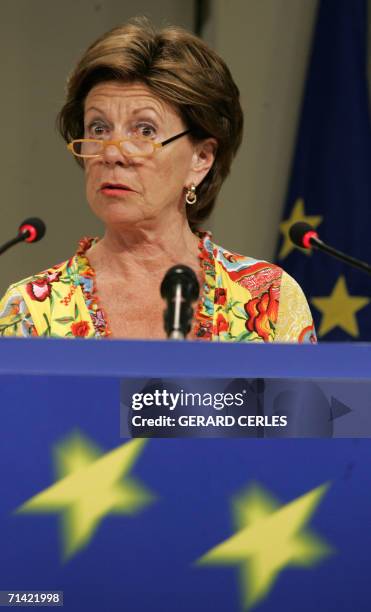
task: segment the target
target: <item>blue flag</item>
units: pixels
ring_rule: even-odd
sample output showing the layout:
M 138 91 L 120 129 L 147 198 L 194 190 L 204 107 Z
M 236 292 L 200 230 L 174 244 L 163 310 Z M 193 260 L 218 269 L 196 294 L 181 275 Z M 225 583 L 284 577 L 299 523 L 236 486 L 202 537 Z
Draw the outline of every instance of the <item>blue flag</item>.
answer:
M 355 257 L 371 262 L 371 243 L 369 232 L 371 217 L 371 143 L 370 110 L 367 79 L 367 9 L 365 0 L 321 0 L 317 20 L 292 171 L 281 230 L 277 260 L 300 283 L 309 301 L 320 341 L 371 341 L 371 279 L 364 273 L 347 266 L 319 252 L 308 254 L 293 246 L 288 236 L 288 230 L 292 223 L 303 220 L 315 227 L 323 241 Z
M 371 598 L 370 563 L 371 462 L 369 440 L 191 439 L 128 440 L 119 438 L 119 381 L 109 377 L 79 376 L 1 376 L 0 392 L 1 417 L 0 473 L 0 608 L 4 602 L 36 604 L 37 600 L 60 605 L 63 592 L 63 611 L 68 612 L 207 612 L 275 612 L 297 610 L 301 612 L 360 612 L 369 610 Z

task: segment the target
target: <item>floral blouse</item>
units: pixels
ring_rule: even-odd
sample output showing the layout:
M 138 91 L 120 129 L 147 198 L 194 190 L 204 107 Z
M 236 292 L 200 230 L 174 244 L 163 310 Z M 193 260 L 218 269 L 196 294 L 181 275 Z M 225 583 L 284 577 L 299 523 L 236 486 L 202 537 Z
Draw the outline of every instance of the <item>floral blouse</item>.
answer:
M 195 312 L 192 330 L 189 339 L 242 342 L 316 342 L 311 313 L 303 293 L 296 281 L 276 265 L 229 252 L 211 241 L 211 235 L 206 232 L 199 234 L 199 257 L 203 275 L 203 285 L 200 289 L 200 297 Z M 85 238 L 80 241 L 77 252 L 71 259 L 10 286 L 0 303 L 0 336 L 43 336 L 65 338 L 106 338 L 112 336 L 108 318 L 100 304 L 95 285 L 95 274 L 85 253 L 98 238 Z

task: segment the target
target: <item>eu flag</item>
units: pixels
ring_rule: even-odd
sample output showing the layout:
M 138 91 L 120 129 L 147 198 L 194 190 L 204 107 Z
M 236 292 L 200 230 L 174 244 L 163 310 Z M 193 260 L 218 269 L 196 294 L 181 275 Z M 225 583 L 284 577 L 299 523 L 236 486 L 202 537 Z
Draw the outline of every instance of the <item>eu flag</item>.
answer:
M 365 0 L 322 0 L 320 4 L 310 60 L 296 147 L 281 233 L 278 255 L 278 262 L 298 280 L 307 296 L 313 313 L 319 339 L 326 341 L 371 340 L 371 281 L 366 275 L 319 252 L 309 255 L 291 245 L 288 235 L 289 226 L 300 219 L 306 221 L 316 228 L 322 240 L 343 251 L 366 261 L 371 261 L 370 223 L 371 219 L 371 144 L 370 111 L 367 77 L 367 9 Z
M 0 447 L 0 607 L 5 600 L 35 601 L 35 591 L 55 598 L 62 591 L 64 612 L 274 612 L 298 610 L 302 612 L 362 612 L 370 609 L 371 593 L 370 569 L 371 553 L 371 460 L 368 440 L 297 439 L 181 439 L 125 440 L 119 438 L 119 380 L 105 376 L 67 376 L 63 365 L 59 376 L 5 375 L 7 362 L 3 360 L 0 370 L 1 442 Z M 117 367 L 120 344 L 112 348 L 108 340 L 102 353 Z M 31 340 L 35 364 L 46 345 Z M 86 344 L 82 344 L 74 360 L 80 358 Z M 158 358 L 163 360 L 166 342 Z

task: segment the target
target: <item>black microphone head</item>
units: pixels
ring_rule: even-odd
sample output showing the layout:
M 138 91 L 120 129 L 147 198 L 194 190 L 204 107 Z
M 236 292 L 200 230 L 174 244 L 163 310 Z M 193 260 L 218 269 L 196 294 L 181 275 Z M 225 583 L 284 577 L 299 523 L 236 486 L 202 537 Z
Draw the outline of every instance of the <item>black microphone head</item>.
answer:
M 27 242 L 36 242 L 42 239 L 45 234 L 46 230 L 46 226 L 44 222 L 39 218 L 28 218 L 23 221 L 19 227 L 19 235 L 28 235 L 23 239 Z
M 304 239 L 308 232 L 313 232 L 313 234 L 316 234 L 314 228 L 309 224 L 305 222 L 296 222 L 290 227 L 289 232 L 289 236 L 292 242 L 297 246 L 301 248 L 310 248 L 305 244 Z
M 194 302 L 199 296 L 199 284 L 196 275 L 192 269 L 187 266 L 179 264 L 172 267 L 167 271 L 160 287 L 161 295 L 164 299 L 171 299 L 173 296 L 173 291 L 177 284 L 181 284 L 184 297 Z

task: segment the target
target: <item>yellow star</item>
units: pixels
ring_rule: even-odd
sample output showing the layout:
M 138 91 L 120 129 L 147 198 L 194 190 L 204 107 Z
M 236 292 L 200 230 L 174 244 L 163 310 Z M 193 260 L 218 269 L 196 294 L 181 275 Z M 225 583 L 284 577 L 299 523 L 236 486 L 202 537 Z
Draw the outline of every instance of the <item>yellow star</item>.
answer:
M 153 498 L 141 485 L 127 475 L 140 454 L 145 441 L 137 439 L 128 442 L 109 452 L 104 454 L 86 438 L 76 433 L 55 448 L 55 460 L 57 471 L 57 482 L 30 499 L 16 510 L 20 513 L 52 513 L 61 512 L 63 550 L 65 560 L 89 543 L 101 520 L 108 514 L 132 514 L 148 504 Z
M 295 223 L 299 221 L 303 221 L 309 224 L 314 228 L 315 228 L 322 222 L 323 218 L 322 216 L 305 216 L 304 203 L 303 199 L 299 198 L 293 207 L 289 219 L 288 219 L 280 223 L 280 229 L 283 235 L 283 240 L 280 251 L 278 255 L 278 259 L 283 259 L 288 256 L 289 253 L 296 248 L 289 236 L 289 228 Z M 304 253 L 309 254 L 310 251 L 303 249 L 298 249 Z
M 304 527 L 311 517 L 329 485 L 323 485 L 310 491 L 304 495 L 281 507 L 266 491 L 256 485 L 240 495 L 233 502 L 234 515 L 237 533 L 208 552 L 198 562 L 202 564 L 219 565 L 239 565 L 243 604 L 244 608 L 250 608 L 268 594 L 279 574 L 288 565 L 310 567 L 332 552 L 326 544 Z
M 360 296 L 351 296 L 348 292 L 344 276 L 339 276 L 332 293 L 327 297 L 322 297 L 312 298 L 311 302 L 323 315 L 318 333 L 320 337 L 325 335 L 334 328 L 338 326 L 350 335 L 354 337 L 359 337 L 359 330 L 356 316 L 356 312 L 370 303 L 371 299 Z

